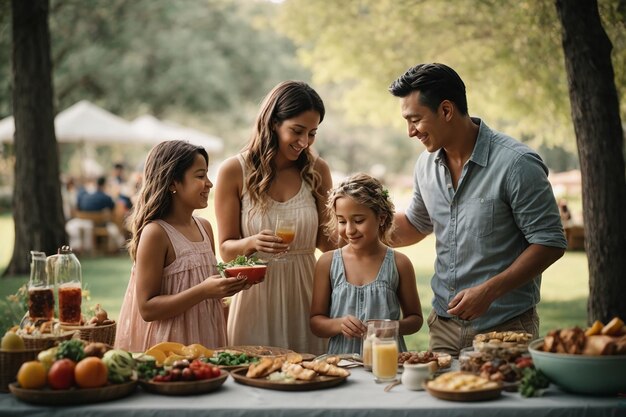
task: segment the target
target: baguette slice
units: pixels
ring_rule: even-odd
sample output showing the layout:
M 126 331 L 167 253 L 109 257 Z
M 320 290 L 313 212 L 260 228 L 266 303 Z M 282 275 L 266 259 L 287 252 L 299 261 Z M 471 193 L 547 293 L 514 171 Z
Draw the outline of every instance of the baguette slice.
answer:
M 614 317 L 613 319 L 602 328 L 601 333 L 603 335 L 617 335 L 621 330 L 624 325 L 624 322 L 618 317 Z

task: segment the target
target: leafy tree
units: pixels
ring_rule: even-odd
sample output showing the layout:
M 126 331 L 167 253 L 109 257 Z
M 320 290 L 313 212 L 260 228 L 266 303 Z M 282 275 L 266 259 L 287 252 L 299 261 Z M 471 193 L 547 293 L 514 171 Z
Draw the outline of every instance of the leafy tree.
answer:
M 53 254 L 66 239 L 59 181 L 58 155 L 53 122 L 51 69 L 48 21 L 48 0 L 12 0 L 13 73 L 13 112 L 15 120 L 15 153 L 16 157 L 13 202 L 15 237 L 14 251 L 5 275 L 22 274 L 29 272 L 29 250 L 38 250 Z
M 55 108 L 59 111 L 82 99 L 91 100 L 115 113 L 132 116 L 147 112 L 163 117 L 172 114 L 194 113 L 217 120 L 234 114 L 234 121 L 246 117 L 239 110 L 253 101 L 256 105 L 263 94 L 279 81 L 286 78 L 306 78 L 307 74 L 292 57 L 294 48 L 289 40 L 276 34 L 271 24 L 275 11 L 275 5 L 259 2 L 250 3 L 244 0 L 185 0 L 174 2 L 166 0 L 95 0 L 87 3 L 81 0 L 51 0 L 50 25 L 55 92 Z M 9 115 L 6 96 L 0 95 L 0 116 Z M 3 18 L 0 18 L 0 52 L 11 41 L 2 35 Z M 8 69 L 0 60 L 0 75 Z
M 583 206 L 585 222 L 585 246 L 588 256 L 590 275 L 590 295 L 588 303 L 588 314 L 590 322 L 597 319 L 606 323 L 614 317 L 626 317 L 626 279 L 626 259 L 623 255 L 626 247 L 626 219 L 622 211 L 626 204 L 626 188 L 625 167 L 623 155 L 623 130 L 620 122 L 618 97 L 615 85 L 611 55 L 612 45 L 601 23 L 596 0 L 585 0 L 574 4 L 566 0 L 555 0 L 556 6 L 563 28 L 563 46 L 572 107 L 572 114 L 580 158 L 583 187 Z

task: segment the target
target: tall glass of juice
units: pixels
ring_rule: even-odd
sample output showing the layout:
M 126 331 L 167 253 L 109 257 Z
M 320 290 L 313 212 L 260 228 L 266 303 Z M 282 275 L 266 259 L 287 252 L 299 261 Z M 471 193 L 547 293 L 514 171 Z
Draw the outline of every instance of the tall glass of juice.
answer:
M 376 328 L 376 332 L 372 342 L 372 372 L 377 382 L 385 383 L 397 380 L 398 362 L 398 321 L 392 320 L 385 320 L 374 324 Z
M 28 307 L 29 317 L 32 322 L 43 320 L 48 321 L 52 320 L 54 313 L 54 298 L 53 285 L 50 284 L 48 276 L 46 272 L 46 256 L 44 252 L 35 251 L 31 251 L 31 260 L 30 277 L 28 287 Z

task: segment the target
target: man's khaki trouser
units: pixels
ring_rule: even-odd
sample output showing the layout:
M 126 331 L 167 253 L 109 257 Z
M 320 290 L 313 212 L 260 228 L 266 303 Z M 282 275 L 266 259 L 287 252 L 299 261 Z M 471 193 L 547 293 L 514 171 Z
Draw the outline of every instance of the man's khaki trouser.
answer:
M 450 353 L 454 358 L 458 356 L 461 349 L 472 346 L 473 337 L 478 333 L 485 333 L 493 331 L 509 331 L 524 332 L 532 334 L 534 339 L 538 337 L 539 325 L 539 318 L 534 307 L 498 326 L 478 332 L 474 331 L 470 322 L 451 318 L 440 317 L 432 310 L 427 320 L 430 336 L 430 343 L 429 347 L 431 351 Z

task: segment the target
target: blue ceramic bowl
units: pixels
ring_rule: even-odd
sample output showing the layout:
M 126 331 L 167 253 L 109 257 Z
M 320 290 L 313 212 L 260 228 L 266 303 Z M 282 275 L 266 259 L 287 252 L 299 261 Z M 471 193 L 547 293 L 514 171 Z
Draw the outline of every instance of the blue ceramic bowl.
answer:
M 587 355 L 555 353 L 538 350 L 543 345 L 543 338 L 534 341 L 528 346 L 535 367 L 540 370 L 555 384 L 567 391 L 575 393 L 595 395 L 613 395 L 626 392 L 626 355 L 591 356 Z

